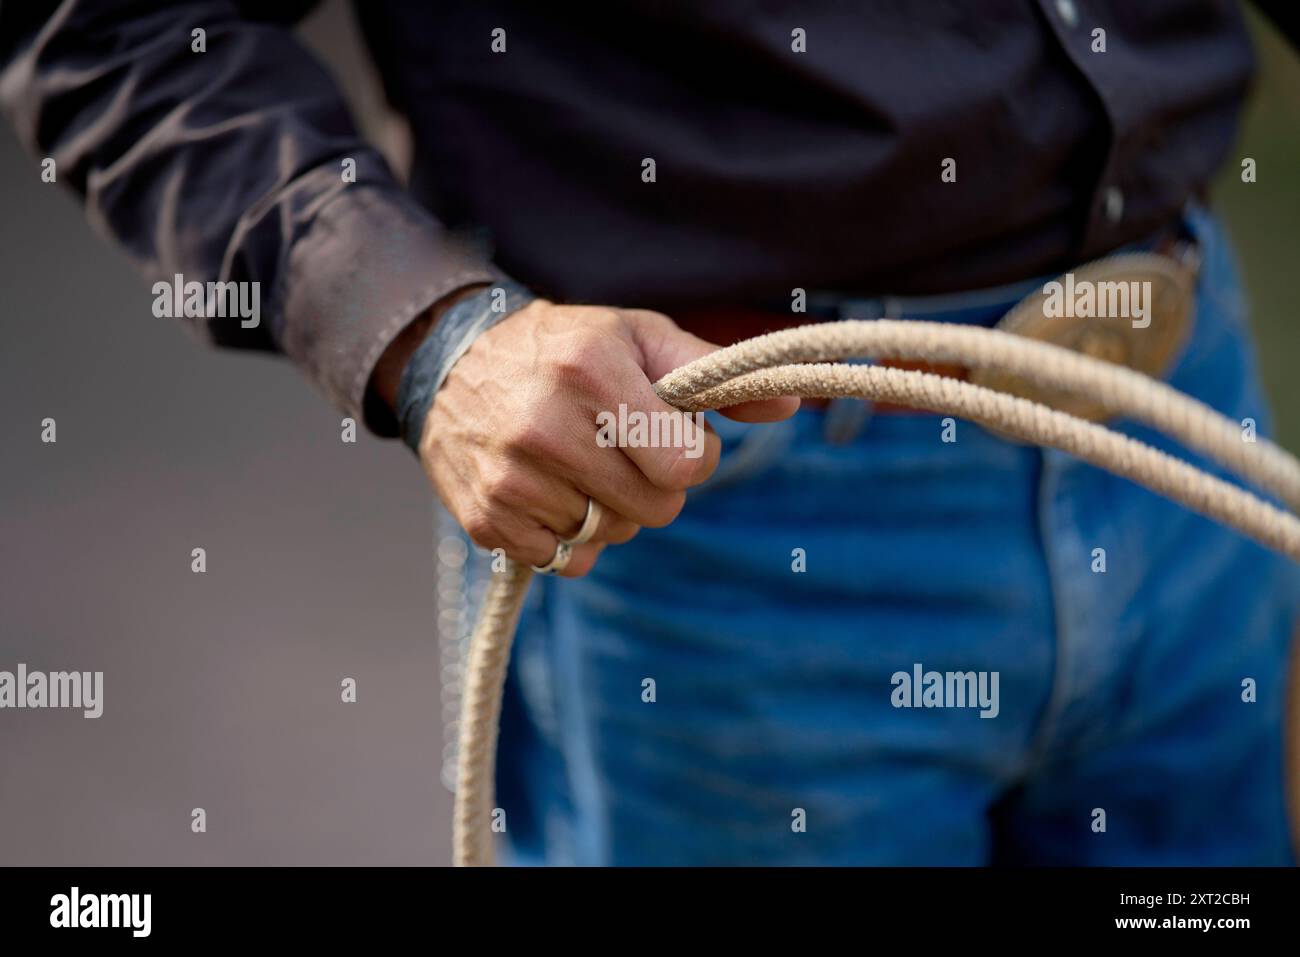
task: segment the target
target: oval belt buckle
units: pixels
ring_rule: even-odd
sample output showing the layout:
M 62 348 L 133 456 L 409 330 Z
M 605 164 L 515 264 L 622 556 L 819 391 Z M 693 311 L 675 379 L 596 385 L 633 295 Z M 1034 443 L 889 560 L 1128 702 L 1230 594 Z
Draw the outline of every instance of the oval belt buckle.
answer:
M 1123 253 L 1090 262 L 1044 285 L 1012 308 L 995 326 L 1000 330 L 1059 345 L 1090 356 L 1123 365 L 1157 379 L 1163 379 L 1190 334 L 1197 270 L 1193 249 L 1176 258 L 1156 253 Z M 970 382 L 1036 401 L 1091 421 L 1103 421 L 1111 416 L 1100 403 L 996 371 L 977 369 L 971 371 Z

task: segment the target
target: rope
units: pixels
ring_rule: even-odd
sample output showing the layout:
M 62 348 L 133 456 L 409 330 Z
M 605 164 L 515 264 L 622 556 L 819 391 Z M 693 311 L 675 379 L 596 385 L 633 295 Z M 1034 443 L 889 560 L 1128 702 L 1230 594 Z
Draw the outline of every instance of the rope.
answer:
M 660 397 L 682 411 L 694 412 L 784 395 L 827 398 L 851 396 L 957 415 L 1021 440 L 1070 453 L 1093 465 L 1114 472 L 1235 529 L 1294 560 L 1300 561 L 1300 519 L 1244 490 L 1135 439 L 1036 402 L 931 373 L 887 367 L 825 364 L 825 360 L 852 358 L 912 359 L 1006 373 L 1102 404 L 1108 412 L 1150 424 L 1300 509 L 1300 462 L 1272 442 L 1245 442 L 1238 424 L 1163 383 L 1122 367 L 1061 347 L 996 330 L 931 322 L 879 320 L 824 323 L 771 333 L 722 349 L 672 372 L 654 385 Z M 532 571 L 510 561 L 505 573 L 493 575 L 471 640 L 461 715 L 453 849 L 456 865 L 492 864 L 491 817 L 497 731 L 509 651 Z
M 455 858 L 457 864 L 491 865 L 493 861 L 491 821 L 496 748 L 502 694 L 510 648 L 532 573 L 530 566 L 509 562 L 505 573 L 493 576 L 471 638 L 462 701 L 456 796 L 454 812 Z
M 890 320 L 864 321 L 852 320 L 791 329 L 754 338 L 721 350 L 665 376 L 655 387 L 665 401 L 691 412 L 715 406 L 689 401 L 702 391 L 751 371 L 792 363 L 858 358 L 919 360 L 934 364 L 950 364 L 1014 375 L 1039 385 L 1100 403 L 1111 413 L 1141 421 L 1253 480 L 1288 503 L 1292 509 L 1300 510 L 1300 462 L 1275 444 L 1262 439 L 1253 444 L 1242 441 L 1241 425 L 1168 385 L 1126 368 L 1061 347 L 998 330 L 933 322 Z

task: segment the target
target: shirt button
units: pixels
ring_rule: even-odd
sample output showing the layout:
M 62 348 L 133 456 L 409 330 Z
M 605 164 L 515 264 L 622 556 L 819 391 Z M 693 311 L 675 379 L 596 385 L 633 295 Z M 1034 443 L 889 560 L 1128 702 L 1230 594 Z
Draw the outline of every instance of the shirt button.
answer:
M 1118 187 L 1113 186 L 1106 189 L 1104 196 L 1104 210 L 1106 218 L 1111 225 L 1117 224 L 1122 218 L 1124 206 L 1124 195 Z
M 1059 15 L 1066 26 L 1072 28 L 1077 25 L 1078 19 L 1078 15 L 1076 6 L 1073 0 L 1056 0 L 1056 7 Z

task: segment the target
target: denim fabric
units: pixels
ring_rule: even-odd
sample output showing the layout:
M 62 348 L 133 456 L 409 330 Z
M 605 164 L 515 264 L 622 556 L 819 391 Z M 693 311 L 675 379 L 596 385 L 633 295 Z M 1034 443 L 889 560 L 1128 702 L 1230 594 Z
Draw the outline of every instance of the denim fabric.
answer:
M 1300 609 L 1300 573 L 1287 561 L 1135 485 L 1055 452 L 1014 444 L 959 420 L 954 444 L 941 442 L 938 416 L 877 415 L 847 442 L 827 442 L 827 412 L 803 411 L 787 424 L 747 426 L 713 418 L 724 440 L 724 462 L 710 482 L 694 491 L 677 522 L 610 549 L 584 580 L 535 580 L 514 653 L 500 745 L 498 803 L 507 811 L 508 861 L 579 864 L 1278 864 L 1291 862 L 1283 797 L 1281 728 L 1286 652 Z M 1171 375 L 1172 384 L 1236 418 L 1252 417 L 1268 428 L 1232 255 L 1212 218 L 1196 210 L 1187 217 L 1204 255 L 1193 336 Z M 971 708 L 895 708 L 891 675 L 925 670 L 998 672 L 1000 710 L 992 719 Z M 1142 427 L 1116 425 L 1163 448 L 1173 446 Z M 1255 703 L 1241 700 L 1246 677 L 1258 683 Z M 793 549 L 804 549 L 807 571 L 792 571 Z M 1106 572 L 1093 572 L 1096 548 L 1106 549 Z M 642 700 L 646 678 L 654 680 L 655 701 Z

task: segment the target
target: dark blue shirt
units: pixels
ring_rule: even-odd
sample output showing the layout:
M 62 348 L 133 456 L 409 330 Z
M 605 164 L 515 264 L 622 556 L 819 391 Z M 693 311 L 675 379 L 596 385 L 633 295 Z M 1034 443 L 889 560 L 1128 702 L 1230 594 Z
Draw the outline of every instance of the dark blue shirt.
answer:
M 68 1 L 57 5 L 27 1 L 0 5 L 0 98 L 25 142 L 83 194 L 91 219 L 118 240 L 150 278 L 258 281 L 267 321 L 250 330 L 236 320 L 189 320 L 222 345 L 284 350 L 341 406 L 360 415 L 374 362 L 398 331 L 439 297 L 505 273 L 556 299 L 661 308 L 788 299 L 791 289 L 912 294 L 986 286 L 1060 269 L 1153 231 L 1204 187 L 1229 150 L 1253 63 L 1240 11 L 1230 0 L 806 0 L 571 3 L 366 0 L 355 7 L 391 100 L 409 119 L 415 140 L 415 179 L 408 190 L 359 136 L 331 79 L 287 28 L 309 3 Z M 370 425 L 391 434 L 392 419 L 372 406 Z M 344 158 L 356 160 L 355 183 L 340 175 Z M 206 52 L 193 51 L 193 29 L 204 29 Z

